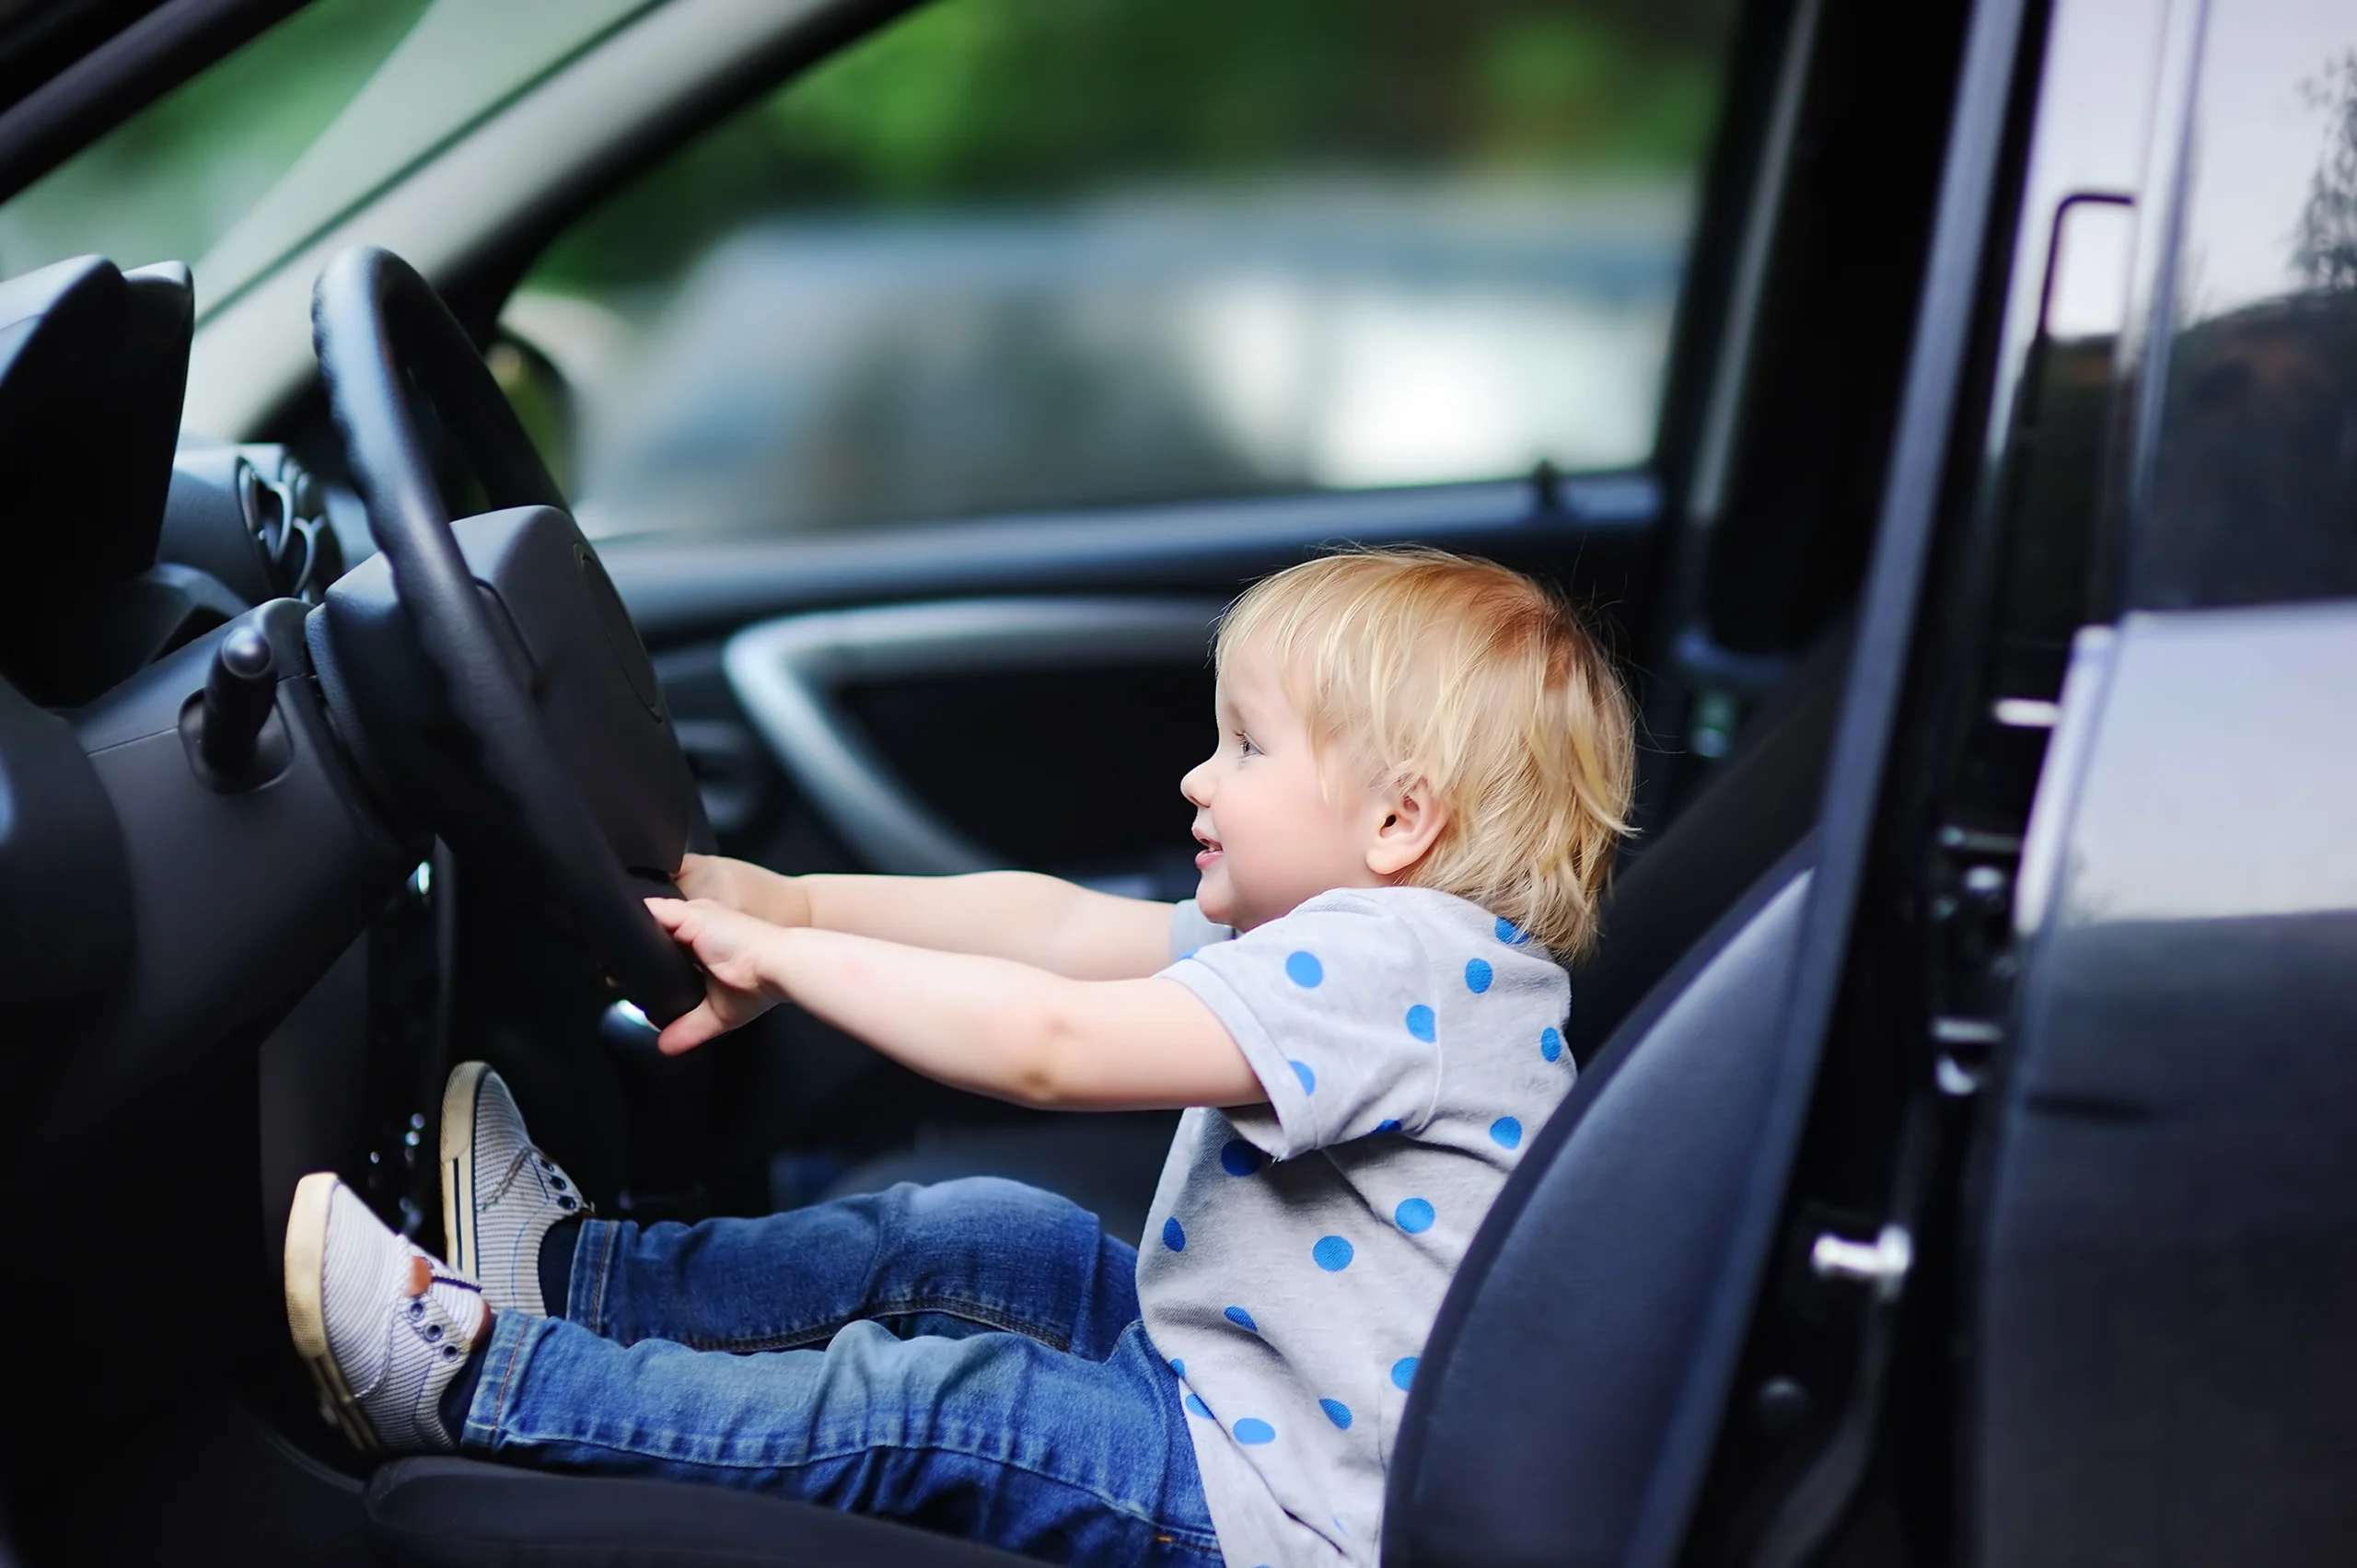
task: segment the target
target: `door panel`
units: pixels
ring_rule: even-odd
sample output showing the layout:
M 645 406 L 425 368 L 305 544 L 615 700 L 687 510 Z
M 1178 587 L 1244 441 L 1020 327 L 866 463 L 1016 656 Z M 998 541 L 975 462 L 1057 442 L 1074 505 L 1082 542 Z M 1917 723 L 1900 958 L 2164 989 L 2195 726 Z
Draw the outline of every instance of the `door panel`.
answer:
M 879 872 L 937 876 L 1014 864 L 1122 878 L 1143 894 L 1173 878 L 1148 876 L 1155 839 L 1179 844 L 1173 780 L 1202 743 L 1209 692 L 1208 648 L 1217 601 L 1111 598 L 1062 599 L 1018 597 L 926 603 L 778 618 L 737 633 L 723 654 L 729 687 L 788 775 L 839 837 Z M 1136 865 L 1113 860 L 1114 850 L 1129 850 Z

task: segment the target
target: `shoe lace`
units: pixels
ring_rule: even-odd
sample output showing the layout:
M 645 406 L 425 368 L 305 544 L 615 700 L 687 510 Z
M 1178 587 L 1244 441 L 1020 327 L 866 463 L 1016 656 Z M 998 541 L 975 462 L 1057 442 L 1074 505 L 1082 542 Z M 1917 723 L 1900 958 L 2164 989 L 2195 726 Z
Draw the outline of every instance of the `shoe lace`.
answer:
M 508 1163 L 505 1171 L 484 1202 L 496 1203 L 515 1183 L 528 1165 L 546 1158 L 535 1145 L 526 1144 L 520 1147 Z
M 537 1146 L 527 1144 L 519 1147 L 508 1163 L 505 1172 L 487 1197 L 482 1200 L 482 1207 L 497 1203 L 517 1181 L 527 1167 L 537 1161 L 553 1170 L 553 1165 Z M 582 1214 L 588 1212 L 589 1204 L 576 1194 Z

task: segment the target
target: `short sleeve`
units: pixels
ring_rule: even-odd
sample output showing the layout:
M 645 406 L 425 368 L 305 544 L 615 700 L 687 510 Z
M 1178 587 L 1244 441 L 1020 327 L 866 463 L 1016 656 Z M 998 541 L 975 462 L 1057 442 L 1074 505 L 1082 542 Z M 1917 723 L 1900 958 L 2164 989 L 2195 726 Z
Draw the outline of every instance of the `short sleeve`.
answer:
M 1269 1109 L 1237 1108 L 1226 1113 L 1240 1132 L 1272 1157 L 1284 1158 L 1381 1131 L 1419 1131 L 1429 1119 L 1437 1093 L 1442 1061 L 1434 997 L 1422 995 L 1434 971 L 1414 926 L 1369 900 L 1337 892 L 1312 900 L 1293 913 L 1220 945 L 1202 947 L 1162 972 L 1202 999 L 1235 1040 L 1266 1091 Z
M 1222 943 L 1234 939 L 1236 933 L 1232 927 L 1213 923 L 1203 916 L 1197 900 L 1190 899 L 1178 902 L 1174 906 L 1169 929 L 1169 956 L 1174 962 L 1190 956 L 1197 949 L 1214 943 Z

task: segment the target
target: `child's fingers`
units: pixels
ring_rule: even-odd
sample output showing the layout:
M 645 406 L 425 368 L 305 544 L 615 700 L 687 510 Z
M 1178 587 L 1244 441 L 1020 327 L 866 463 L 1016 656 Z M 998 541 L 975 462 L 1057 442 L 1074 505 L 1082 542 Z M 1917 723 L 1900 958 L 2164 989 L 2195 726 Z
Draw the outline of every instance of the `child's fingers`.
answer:
M 653 918 L 668 932 L 675 932 L 689 914 L 688 905 L 684 900 L 659 897 L 647 897 L 644 901 Z
M 682 1054 L 726 1031 L 708 998 L 692 1010 L 675 1020 L 662 1031 L 657 1040 L 658 1051 L 667 1055 Z

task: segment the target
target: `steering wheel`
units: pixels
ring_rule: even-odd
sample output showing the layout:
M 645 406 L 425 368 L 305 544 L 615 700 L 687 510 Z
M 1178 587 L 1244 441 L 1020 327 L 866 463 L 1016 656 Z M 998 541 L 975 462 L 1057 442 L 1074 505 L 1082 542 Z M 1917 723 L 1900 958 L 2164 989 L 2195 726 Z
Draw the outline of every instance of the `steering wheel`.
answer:
M 333 588 L 309 638 L 322 689 L 367 774 L 472 863 L 482 858 L 549 895 L 624 994 L 659 1026 L 692 1008 L 704 994 L 697 969 L 644 910 L 643 897 L 675 892 L 670 877 L 685 850 L 710 848 L 710 831 L 652 665 L 621 601 L 505 395 L 459 321 L 416 270 L 383 249 L 359 247 L 331 260 L 315 286 L 312 331 L 329 406 L 380 554 Z M 495 509 L 453 523 L 417 407 L 429 404 Z

